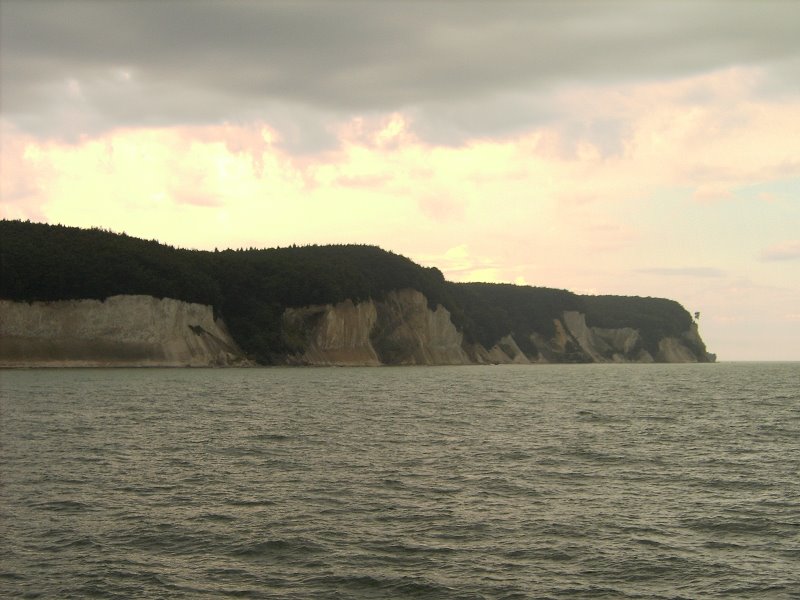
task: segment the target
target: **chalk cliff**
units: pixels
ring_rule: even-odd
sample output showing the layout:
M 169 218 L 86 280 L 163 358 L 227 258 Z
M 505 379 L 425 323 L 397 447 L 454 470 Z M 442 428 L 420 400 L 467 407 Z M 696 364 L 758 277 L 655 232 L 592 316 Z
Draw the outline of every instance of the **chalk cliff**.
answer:
M 440 305 L 431 311 L 422 292 L 408 289 L 388 293 L 382 301 L 369 300 L 356 304 L 349 300 L 333 305 L 324 305 L 286 309 L 283 318 L 284 337 L 296 351 L 287 357 L 288 364 L 319 365 L 387 365 L 468 364 L 472 362 L 463 347 L 463 336 L 452 323 L 449 312 Z
M 246 359 L 261 364 L 340 365 L 486 364 L 493 363 L 711 361 L 689 311 L 674 300 L 650 297 L 576 294 L 567 290 L 525 285 L 448 282 L 439 268 L 420 266 L 408 258 L 377 247 L 353 244 L 208 251 L 182 249 L 107 231 L 0 219 L 0 364 L 205 365 L 241 364 Z
M 481 345 L 476 343 L 471 348 L 471 353 L 474 357 L 475 361 L 481 364 L 531 364 L 531 360 L 519 347 L 513 336 L 509 334 L 501 338 L 497 343 L 487 350 Z
M 698 333 L 697 325 L 693 323 L 689 330 L 685 331 L 678 338 L 673 336 L 662 338 L 659 343 L 659 348 L 655 359 L 661 362 L 696 362 L 698 351 L 705 355 L 709 361 L 713 362 L 715 356 L 706 353 L 704 344 Z
M 590 327 L 583 313 L 565 310 L 553 323 L 553 334 L 531 333 L 528 340 L 519 340 L 512 331 L 488 348 L 467 339 L 454 324 L 447 309 L 440 305 L 431 308 L 425 296 L 415 289 L 392 291 L 379 300 L 353 301 L 284 309 L 279 332 L 289 351 L 278 362 L 293 365 L 346 366 L 564 363 L 569 362 L 694 362 L 711 360 L 694 324 L 681 335 L 660 338 L 655 356 L 645 349 L 639 330 L 628 327 L 614 329 Z M 0 300 L 0 366 L 229 366 L 250 364 L 220 319 L 215 319 L 210 306 L 148 296 L 113 296 L 104 301 L 80 300 L 29 303 Z
M 642 347 L 642 341 L 638 331 L 629 327 L 614 329 L 607 329 L 587 326 L 585 315 L 574 311 L 565 311 L 563 315 L 564 334 L 571 338 L 577 358 L 582 358 L 587 362 L 654 362 L 652 355 Z M 680 360 L 666 360 L 663 362 L 697 362 L 698 358 L 688 351 L 679 355 L 676 347 L 675 358 L 680 356 Z
M 159 299 L 149 296 L 125 296 L 112 296 L 104 300 L 77 300 L 29 303 L 0 300 L 0 366 L 227 366 L 247 364 L 243 354 L 220 320 L 215 320 L 211 307 L 169 299 Z
M 357 304 L 349 300 L 335 305 L 320 305 L 286 309 L 283 316 L 283 334 L 289 346 L 295 350 L 286 357 L 287 364 L 302 365 L 382 365 L 515 364 L 581 362 L 694 362 L 711 360 L 694 325 L 680 337 L 665 337 L 659 341 L 659 351 L 655 357 L 644 348 L 640 332 L 630 327 L 612 329 L 587 326 L 585 315 L 576 311 L 565 311 L 560 318 L 554 320 L 554 334 L 551 338 L 538 333 L 532 334 L 530 341 L 537 352 L 526 354 L 512 332 L 504 336 L 488 349 L 476 342 L 469 343 L 452 322 L 449 312 L 442 305 L 431 309 L 424 295 L 415 290 L 402 290 L 390 293 L 381 301 L 368 300 Z
M 377 320 L 377 309 L 374 302 L 364 302 L 356 304 L 348 300 L 335 305 L 324 305 L 285 309 L 282 321 L 283 335 L 290 347 L 296 349 L 296 353 L 290 353 L 286 359 L 289 364 L 300 365 L 335 365 L 374 366 L 382 364 L 370 337 Z

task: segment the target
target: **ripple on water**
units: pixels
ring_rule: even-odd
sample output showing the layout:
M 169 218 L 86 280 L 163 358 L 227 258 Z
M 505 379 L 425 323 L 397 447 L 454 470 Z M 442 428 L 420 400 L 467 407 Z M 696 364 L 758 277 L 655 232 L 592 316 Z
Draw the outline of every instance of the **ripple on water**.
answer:
M 199 597 L 312 598 L 681 598 L 718 597 L 789 599 L 799 589 L 798 552 L 800 401 L 796 388 L 797 366 L 721 365 L 603 365 L 475 368 L 39 371 L 4 371 L 0 426 L 0 535 L 0 597 L 194 598 Z

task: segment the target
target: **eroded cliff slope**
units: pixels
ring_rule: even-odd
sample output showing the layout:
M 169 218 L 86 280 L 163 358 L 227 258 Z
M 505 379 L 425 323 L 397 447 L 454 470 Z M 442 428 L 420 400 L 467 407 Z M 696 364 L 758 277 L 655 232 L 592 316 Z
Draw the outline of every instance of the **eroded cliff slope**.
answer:
M 417 290 L 406 289 L 388 293 L 381 301 L 370 300 L 284 309 L 280 327 L 286 353 L 276 357 L 275 362 L 292 365 L 341 366 L 497 364 L 584 362 L 697 362 L 710 360 L 694 325 L 680 336 L 666 336 L 658 341 L 658 352 L 654 355 L 644 348 L 640 332 L 632 328 L 603 328 L 587 326 L 584 314 L 570 310 L 553 320 L 553 336 L 534 332 L 524 341 L 511 331 L 490 347 L 466 339 L 442 305 L 431 308 L 425 296 Z M 114 296 L 103 301 L 79 300 L 28 303 L 0 300 L 0 366 L 233 366 L 250 364 L 222 321 L 214 318 L 211 306 L 145 296 Z
M 169 299 L 159 299 L 149 296 L 112 296 L 104 301 L 92 300 L 75 300 L 31 303 L 0 300 L 0 366 L 228 366 L 246 363 L 243 354 L 228 332 L 223 322 L 214 319 L 211 307 Z
M 295 352 L 289 354 L 286 361 L 292 364 L 319 365 L 411 365 L 468 364 L 472 362 L 464 349 L 463 334 L 456 329 L 447 310 L 440 305 L 431 310 L 423 293 L 407 289 L 388 293 L 382 301 L 369 300 L 356 304 L 349 300 L 333 305 L 324 305 L 286 309 L 283 320 L 284 333 Z
M 286 356 L 286 363 L 299 365 L 403 365 L 494 364 L 515 364 L 581 362 L 704 362 L 710 361 L 694 324 L 680 336 L 667 336 L 659 340 L 656 356 L 645 350 L 640 332 L 632 328 L 603 328 L 587 326 L 585 314 L 568 310 L 553 322 L 554 336 L 533 333 L 524 345 L 535 350 L 525 353 L 514 333 L 508 333 L 488 349 L 477 342 L 469 342 L 453 323 L 449 312 L 441 304 L 431 309 L 424 295 L 415 290 L 402 290 L 388 294 L 382 301 L 345 302 L 288 309 L 284 312 L 282 325 L 284 338 L 293 351 Z

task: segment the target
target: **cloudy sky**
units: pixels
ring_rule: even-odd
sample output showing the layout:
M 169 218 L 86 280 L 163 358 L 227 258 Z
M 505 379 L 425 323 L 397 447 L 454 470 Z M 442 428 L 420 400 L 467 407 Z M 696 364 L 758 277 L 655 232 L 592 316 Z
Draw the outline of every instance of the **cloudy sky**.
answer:
M 376 244 L 442 270 L 450 280 L 528 283 L 590 293 L 671 297 L 700 314 L 701 335 L 722 360 L 800 359 L 800 1 L 550 2 L 235 1 L 106 2 L 0 0 L 1 217 L 105 228 L 184 247 L 213 248 L 349 242 Z

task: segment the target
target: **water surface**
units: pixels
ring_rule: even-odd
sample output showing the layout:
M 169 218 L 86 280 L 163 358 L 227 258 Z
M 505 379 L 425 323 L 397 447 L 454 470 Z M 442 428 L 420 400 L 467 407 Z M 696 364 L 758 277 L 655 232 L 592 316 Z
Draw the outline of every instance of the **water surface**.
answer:
M 0 372 L 0 595 L 7 597 L 202 598 L 800 598 L 800 364 L 722 364 L 708 365 L 581 365 L 405 368 L 9 370 Z

